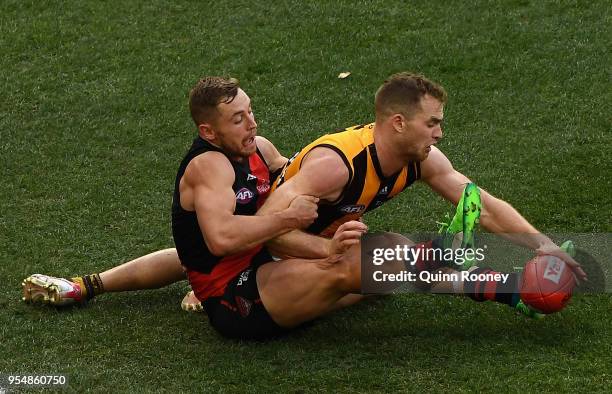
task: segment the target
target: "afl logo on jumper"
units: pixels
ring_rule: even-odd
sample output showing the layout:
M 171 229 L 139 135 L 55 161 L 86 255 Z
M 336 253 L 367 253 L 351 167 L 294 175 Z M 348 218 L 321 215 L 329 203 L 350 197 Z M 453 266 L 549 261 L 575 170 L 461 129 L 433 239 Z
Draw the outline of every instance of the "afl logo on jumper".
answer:
M 240 204 L 247 204 L 253 199 L 254 195 L 254 193 L 248 189 L 243 187 L 236 194 L 236 202 Z
M 365 206 L 363 205 L 345 205 L 341 207 L 340 206 L 340 211 L 346 214 L 352 214 L 361 213 L 364 209 L 365 211 Z

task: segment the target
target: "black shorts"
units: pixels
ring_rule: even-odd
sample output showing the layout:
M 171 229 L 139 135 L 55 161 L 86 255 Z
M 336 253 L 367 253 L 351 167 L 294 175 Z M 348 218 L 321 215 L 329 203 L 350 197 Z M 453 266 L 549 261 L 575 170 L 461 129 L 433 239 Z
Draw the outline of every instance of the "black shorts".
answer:
M 258 340 L 263 340 L 281 336 L 288 333 L 291 329 L 281 327 L 273 321 L 263 305 L 258 291 L 256 277 L 258 268 L 263 264 L 273 260 L 261 255 L 267 255 L 267 253 L 259 253 L 248 267 L 229 282 L 223 295 L 219 297 L 210 297 L 202 303 L 212 325 L 219 333 L 228 338 Z

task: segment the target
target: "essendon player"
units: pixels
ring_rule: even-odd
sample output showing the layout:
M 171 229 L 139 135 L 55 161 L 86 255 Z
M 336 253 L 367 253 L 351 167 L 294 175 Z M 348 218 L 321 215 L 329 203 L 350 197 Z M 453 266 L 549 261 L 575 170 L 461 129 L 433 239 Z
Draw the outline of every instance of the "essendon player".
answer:
M 279 168 L 285 162 L 270 142 L 256 135 L 257 127 L 248 95 L 239 87 L 236 80 L 220 78 L 203 78 L 192 90 L 190 96 L 190 110 L 200 133 L 180 165 L 176 179 L 172 210 L 172 229 L 177 251 L 195 295 L 203 304 L 212 325 L 224 335 L 242 338 L 260 338 L 278 334 L 284 331 L 266 311 L 267 298 L 260 295 L 260 289 L 267 288 L 270 283 L 259 278 L 259 268 L 267 263 L 277 265 L 263 243 L 270 239 L 292 230 L 308 226 L 316 219 L 318 198 L 304 195 L 287 196 L 277 200 L 273 209 L 268 209 L 269 215 L 260 209 L 270 192 L 270 172 Z M 317 238 L 304 234 L 291 249 L 296 249 L 305 243 L 316 244 Z M 328 257 L 328 240 L 321 239 L 319 243 L 322 252 L 316 257 Z M 355 227 L 362 228 L 363 224 L 355 223 Z

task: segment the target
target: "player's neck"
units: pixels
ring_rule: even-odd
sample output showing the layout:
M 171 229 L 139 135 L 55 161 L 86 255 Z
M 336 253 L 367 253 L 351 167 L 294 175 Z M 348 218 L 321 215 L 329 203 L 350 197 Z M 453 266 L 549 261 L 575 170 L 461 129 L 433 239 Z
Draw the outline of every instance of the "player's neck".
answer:
M 384 137 L 381 133 L 374 133 L 374 141 L 379 163 L 384 176 L 389 177 L 402 169 L 407 164 L 407 160 L 399 156 L 398 153 L 389 139 Z

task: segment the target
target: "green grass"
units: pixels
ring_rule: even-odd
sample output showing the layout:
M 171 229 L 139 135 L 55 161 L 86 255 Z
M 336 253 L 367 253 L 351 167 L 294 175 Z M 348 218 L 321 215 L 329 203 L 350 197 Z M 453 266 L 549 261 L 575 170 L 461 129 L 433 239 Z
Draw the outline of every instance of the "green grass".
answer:
M 175 391 L 301 392 L 476 391 L 608 391 L 612 383 L 612 301 L 609 295 L 576 297 L 565 311 L 541 321 L 528 321 L 500 306 L 447 297 L 404 295 L 373 300 L 317 321 L 314 325 L 276 342 L 251 344 L 228 341 L 216 335 L 202 317 L 183 313 L 177 306 L 188 285 L 179 283 L 163 290 L 102 296 L 86 308 L 57 310 L 20 304 L 20 280 L 34 272 L 67 275 L 100 271 L 141 254 L 172 245 L 169 212 L 175 171 L 195 132 L 187 112 L 187 91 L 201 75 L 222 74 L 238 77 L 252 98 L 260 130 L 288 156 L 320 134 L 373 119 L 373 93 L 385 77 L 397 71 L 416 70 L 444 84 L 451 97 L 446 110 L 445 138 L 440 146 L 457 168 L 483 187 L 515 205 L 536 227 L 547 232 L 612 233 L 611 129 L 610 42 L 612 21 L 609 3 L 602 1 L 444 1 L 407 3 L 400 1 L 240 2 L 45 2 L 3 1 L 0 15 L 0 87 L 0 162 L 2 169 L 0 232 L 0 355 L 0 372 L 68 373 L 74 391 L 110 392 Z M 450 206 L 424 187 L 417 187 L 366 218 L 372 229 L 402 232 L 430 231 Z M 343 70 L 353 72 L 345 81 L 335 78 Z

